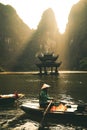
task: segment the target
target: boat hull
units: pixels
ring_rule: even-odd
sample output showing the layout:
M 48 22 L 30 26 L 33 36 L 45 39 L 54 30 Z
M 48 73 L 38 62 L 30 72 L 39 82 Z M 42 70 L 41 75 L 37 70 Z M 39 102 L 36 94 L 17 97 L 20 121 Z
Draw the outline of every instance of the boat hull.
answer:
M 9 94 L 7 95 L 0 95 L 0 107 L 4 107 L 11 106 L 15 105 L 15 101 L 16 101 L 20 98 L 24 96 L 23 94 L 18 94 L 16 98 L 15 94 Z
M 80 122 L 78 123 L 82 122 L 86 123 L 87 121 L 87 113 L 86 112 L 82 113 L 81 112 L 77 112 L 77 110 L 74 111 L 76 112 L 72 112 L 68 111 L 70 112 L 66 111 L 49 111 L 46 115 L 46 119 L 48 120 L 52 120 L 50 121 L 57 122 L 55 121 L 60 122 L 58 121 L 67 122 L 77 122 L 75 123 Z M 33 107 L 33 103 L 30 107 L 29 104 L 23 104 L 22 106 L 21 104 L 21 109 L 26 113 L 29 115 L 36 117 L 38 117 L 38 116 L 42 118 L 44 111 L 44 109 L 38 107 L 38 109 L 36 106 L 36 109 L 34 105 Z
M 0 106 L 12 106 L 14 103 L 16 99 L 14 98 L 3 98 L 1 99 L 0 100 Z

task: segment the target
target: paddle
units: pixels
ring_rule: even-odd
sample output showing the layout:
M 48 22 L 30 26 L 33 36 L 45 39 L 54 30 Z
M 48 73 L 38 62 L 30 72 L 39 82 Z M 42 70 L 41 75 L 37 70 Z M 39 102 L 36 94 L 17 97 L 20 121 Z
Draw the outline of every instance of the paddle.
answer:
M 47 113 L 51 105 L 52 101 L 53 100 L 51 100 L 48 105 L 43 114 L 43 117 L 40 123 L 40 128 L 44 127 L 43 126 L 44 121 L 45 117 L 45 116 Z

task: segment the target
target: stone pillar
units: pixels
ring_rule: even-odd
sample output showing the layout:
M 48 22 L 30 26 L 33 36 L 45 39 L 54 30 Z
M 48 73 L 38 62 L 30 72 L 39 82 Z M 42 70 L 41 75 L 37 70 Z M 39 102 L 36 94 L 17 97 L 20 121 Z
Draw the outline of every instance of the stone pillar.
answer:
M 53 71 L 53 67 L 51 67 L 51 74 Z
M 44 73 L 47 74 L 47 71 L 45 66 L 44 69 Z
M 57 67 L 55 67 L 55 74 L 59 73 L 58 72 Z
M 39 67 L 40 71 L 40 74 L 42 74 L 42 69 L 43 68 Z

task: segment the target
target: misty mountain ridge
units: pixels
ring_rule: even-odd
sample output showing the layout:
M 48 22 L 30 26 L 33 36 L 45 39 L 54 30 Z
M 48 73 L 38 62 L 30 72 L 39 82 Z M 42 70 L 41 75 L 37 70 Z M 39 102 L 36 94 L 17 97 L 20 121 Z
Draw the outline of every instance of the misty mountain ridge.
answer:
M 86 0 L 82 1 L 82 0 L 81 1 L 72 7 L 69 17 L 65 32 L 62 36 L 59 32 L 57 25 L 55 16 L 53 10 L 50 8 L 44 11 L 42 15 L 41 19 L 36 30 L 31 30 L 22 20 L 17 14 L 14 8 L 13 9 L 10 5 L 6 5 L 0 4 L 0 64 L 1 70 L 10 71 L 31 71 L 38 70 L 38 69 L 35 64 L 39 61 L 38 60 L 37 55 L 43 52 L 43 53 L 47 51 L 51 52 L 55 52 L 55 54 L 59 54 L 59 59 L 57 60 L 61 60 L 63 62 L 60 68 L 60 70 L 87 70 L 87 37 L 86 39 L 87 33 L 87 19 L 86 15 L 87 8 L 87 4 Z

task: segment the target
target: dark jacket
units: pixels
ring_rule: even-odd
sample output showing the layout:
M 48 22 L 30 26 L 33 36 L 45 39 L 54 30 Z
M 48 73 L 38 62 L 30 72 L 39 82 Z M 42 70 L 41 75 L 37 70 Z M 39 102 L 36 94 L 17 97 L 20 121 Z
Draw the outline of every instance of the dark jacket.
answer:
M 39 95 L 39 102 L 40 106 L 44 106 L 49 102 L 47 101 L 53 99 L 49 97 L 47 93 L 47 91 L 48 90 L 45 89 L 41 90 L 41 91 Z

